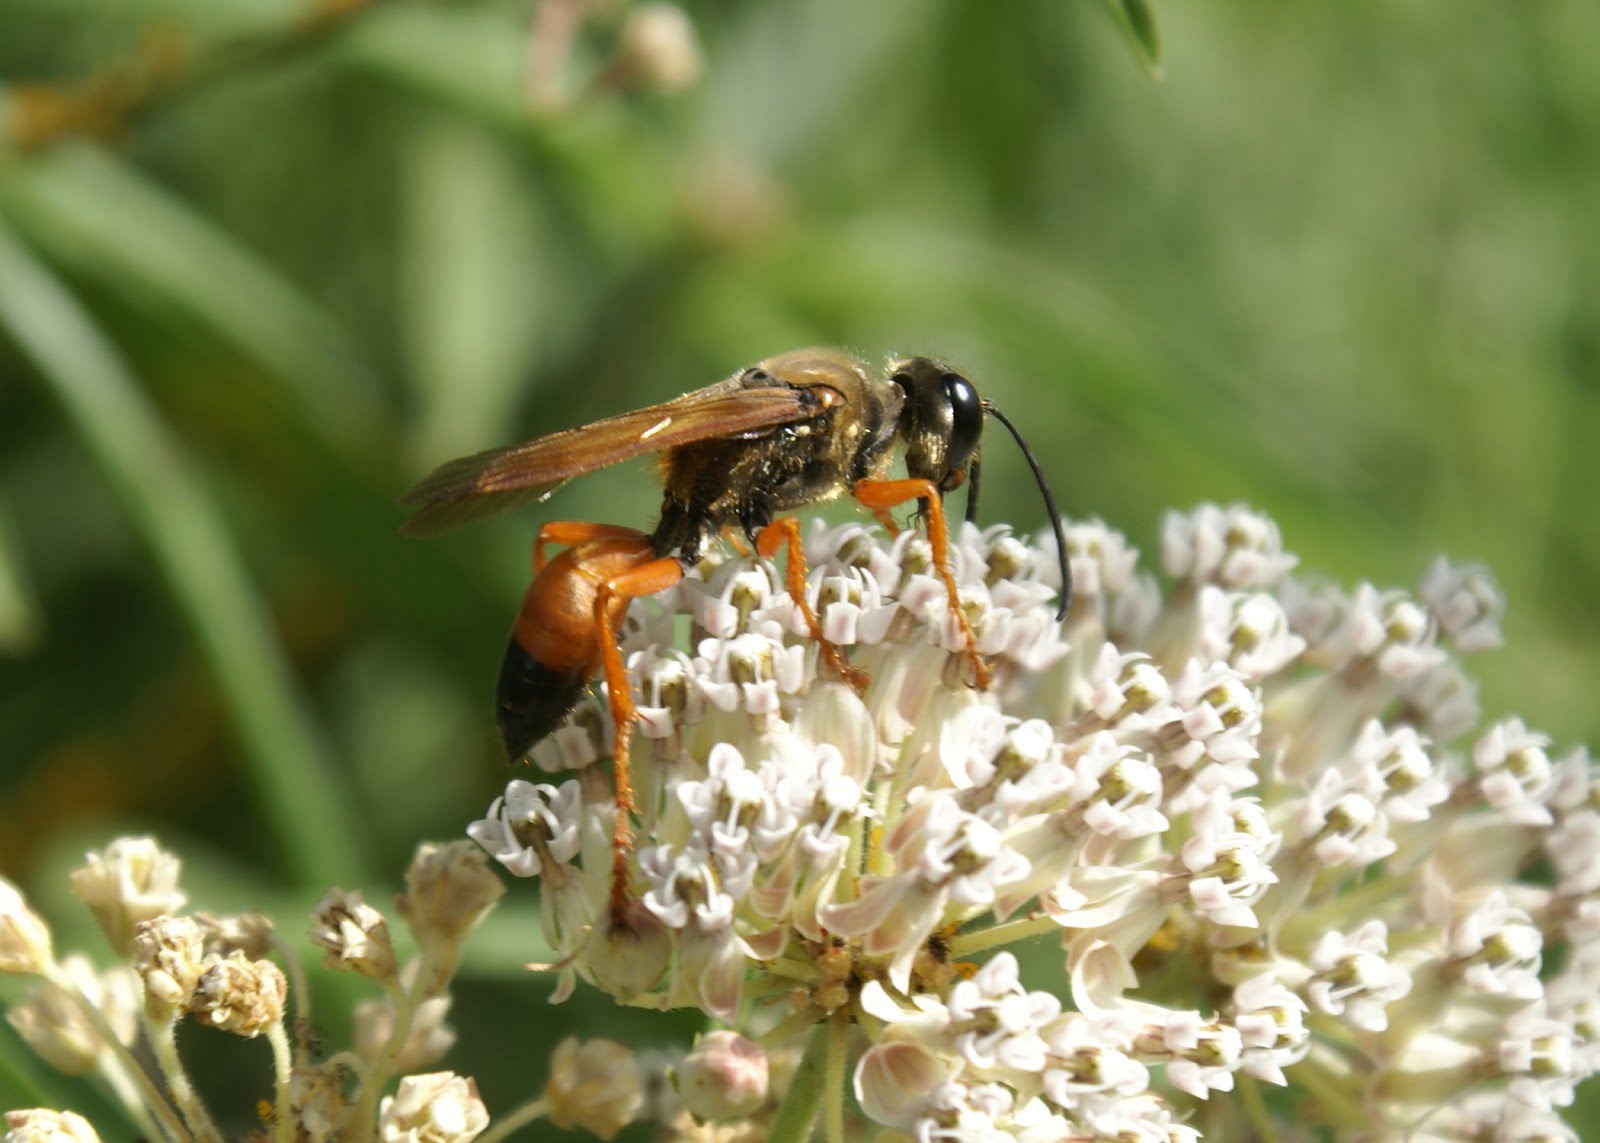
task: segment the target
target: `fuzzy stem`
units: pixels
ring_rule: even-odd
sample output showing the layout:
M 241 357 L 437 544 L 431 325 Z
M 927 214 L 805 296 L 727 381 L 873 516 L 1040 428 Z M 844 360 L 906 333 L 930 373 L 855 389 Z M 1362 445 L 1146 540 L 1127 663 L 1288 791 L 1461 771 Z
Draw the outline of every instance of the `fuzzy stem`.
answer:
M 824 1116 L 825 1135 L 829 1143 L 845 1143 L 844 1096 L 851 1023 L 842 1009 L 835 1013 L 828 1023 L 828 1043 L 826 1065 Z
M 826 1087 L 826 1062 L 832 1035 L 827 1024 L 819 1023 L 815 1027 L 802 1059 L 793 1076 L 790 1085 L 769 1132 L 768 1143 L 803 1143 L 808 1138 Z
M 189 1129 L 198 1141 L 220 1141 L 222 1136 L 194 1088 L 177 1049 L 175 1035 L 176 1019 L 155 1020 L 147 1017 L 144 1022 L 147 1036 L 172 1098 Z
M 294 1057 L 287 1032 L 282 1022 L 277 1020 L 267 1028 L 266 1034 L 274 1056 L 275 1090 L 273 1137 L 276 1143 L 291 1143 L 294 1138 L 290 1100 L 290 1084 L 294 1067 Z
M 294 998 L 294 1013 L 295 1027 L 299 1029 L 311 1028 L 312 1012 L 312 997 L 308 987 L 302 960 L 298 953 L 290 943 L 275 932 L 268 937 L 272 948 L 279 953 L 289 982 L 289 995 Z M 295 1045 L 295 1065 L 305 1063 L 301 1036 L 297 1035 Z

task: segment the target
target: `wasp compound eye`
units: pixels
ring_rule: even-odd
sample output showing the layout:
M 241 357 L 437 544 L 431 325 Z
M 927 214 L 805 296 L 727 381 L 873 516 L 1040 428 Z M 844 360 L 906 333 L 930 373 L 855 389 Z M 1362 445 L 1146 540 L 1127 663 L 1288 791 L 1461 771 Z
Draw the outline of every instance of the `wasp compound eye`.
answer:
M 983 426 L 984 412 L 982 401 L 973 385 L 963 377 L 954 373 L 946 373 L 942 379 L 945 397 L 948 404 L 950 417 L 944 465 L 945 471 L 940 483 L 941 490 L 949 491 L 958 486 L 977 450 Z
M 901 434 L 906 443 L 906 465 L 910 476 L 931 481 L 942 494 L 960 486 L 966 476 L 965 467 L 974 454 L 983 419 L 983 405 L 969 383 L 931 358 L 915 358 L 901 364 L 891 378 L 906 396 L 901 417 Z

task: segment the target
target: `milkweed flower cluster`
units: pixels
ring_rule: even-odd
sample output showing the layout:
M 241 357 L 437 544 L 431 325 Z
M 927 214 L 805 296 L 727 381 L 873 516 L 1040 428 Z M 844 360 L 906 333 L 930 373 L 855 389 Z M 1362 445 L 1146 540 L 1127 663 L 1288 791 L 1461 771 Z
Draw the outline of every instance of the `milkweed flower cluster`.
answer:
M 1585 749 L 1553 755 L 1548 737 L 1511 718 L 1485 722 L 1461 657 L 1497 646 L 1502 597 L 1483 570 L 1436 562 L 1415 593 L 1360 584 L 1349 591 L 1299 574 L 1272 521 L 1246 508 L 1208 506 L 1166 518 L 1159 547 L 1165 589 L 1123 537 L 1097 521 L 1066 528 L 1075 592 L 1058 622 L 1055 542 L 966 526 L 951 547 L 961 606 L 996 677 L 987 692 L 971 687 L 961 631 L 921 535 L 820 527 L 807 538 L 808 594 L 828 637 L 871 677 L 862 693 L 831 677 L 775 567 L 741 558 L 706 567 L 631 615 L 624 645 L 641 723 L 634 747 L 640 814 L 628 907 L 608 909 L 614 804 L 604 766 L 611 731 L 602 703 L 585 706 L 531 754 L 547 781 L 516 779 L 469 833 L 512 874 L 540 881 L 539 909 L 561 1000 L 584 982 L 635 1006 L 699 1008 L 717 1025 L 678 1074 L 694 1110 L 677 1119 L 681 1138 L 844 1137 L 1059 1140 L 1287 1137 L 1313 1125 L 1335 1139 L 1576 1139 L 1559 1111 L 1600 1061 L 1600 776 Z
M 634 746 L 640 811 L 625 900 L 613 907 L 609 716 L 598 698 L 533 751 L 549 781 L 513 780 L 466 840 L 418 848 L 391 917 L 357 891 L 330 890 L 312 911 L 309 935 L 329 970 L 358 974 L 376 995 L 357 1008 L 347 1051 L 320 1044 L 298 958 L 261 914 L 220 917 L 189 910 L 178 860 L 150 838 L 124 838 L 89 856 L 70 879 L 120 963 L 104 970 L 57 940 L 17 887 L 0 879 L 0 971 L 36 982 L 6 1015 L 25 1043 L 60 1072 L 97 1078 L 145 1139 L 213 1141 L 242 1121 L 262 1140 L 496 1143 L 535 1120 L 609 1139 L 640 1118 L 679 1141 L 843 1139 L 1187 1142 L 1203 1139 L 1577 1140 L 1561 1113 L 1600 1060 L 1600 772 L 1584 748 L 1553 753 L 1548 737 L 1512 718 L 1484 720 L 1462 657 L 1498 646 L 1502 598 L 1484 571 L 1435 562 L 1414 594 L 1362 584 L 1346 591 L 1298 574 L 1271 520 L 1245 509 L 1206 506 L 1164 521 L 1158 580 L 1121 536 L 1096 521 L 1066 528 L 1075 592 L 1059 621 L 1054 540 L 965 527 L 951 547 L 960 606 L 995 679 L 974 689 L 963 632 L 923 537 L 847 526 L 810 535 L 808 602 L 867 685 L 834 679 L 780 573 L 764 562 L 730 558 L 633 607 L 624 643 L 640 719 Z M 490 861 L 535 880 L 555 1000 L 591 985 L 634 1007 L 699 1009 L 713 1026 L 672 1055 L 601 1040 L 566 1040 L 550 1055 L 542 1088 L 513 1109 L 492 1115 L 471 1077 L 439 1069 L 454 1042 L 449 991 L 471 932 L 504 891 Z M 261 1110 L 216 1115 L 188 1078 L 175 1029 L 184 1020 L 272 1045 Z M 72 1111 L 8 1110 L 3 1143 L 95 1142 L 96 1127 Z

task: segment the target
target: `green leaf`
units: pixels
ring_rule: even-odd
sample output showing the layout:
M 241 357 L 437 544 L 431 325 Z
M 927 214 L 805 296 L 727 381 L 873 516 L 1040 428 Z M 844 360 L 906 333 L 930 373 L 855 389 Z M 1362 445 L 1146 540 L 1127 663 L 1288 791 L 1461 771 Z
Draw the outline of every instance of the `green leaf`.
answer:
M 42 627 L 42 619 L 25 567 L 8 505 L 0 498 L 0 654 L 19 655 L 37 643 Z
M 305 884 L 326 885 L 360 875 L 351 814 L 345 810 L 329 753 L 308 719 L 278 645 L 266 610 L 252 589 L 222 520 L 204 493 L 181 448 L 152 409 L 120 355 L 57 277 L 5 229 L 0 228 L 0 323 L 51 388 L 146 541 L 213 674 L 245 748 L 243 756 L 286 867 Z
M 30 8 L 46 12 L 58 20 L 68 17 L 78 20 L 81 26 L 105 27 L 109 21 L 121 21 L 132 26 L 164 25 L 181 27 L 186 30 L 230 35 L 288 24 L 304 17 L 305 0 L 9 0 L 12 8 L 25 11 Z
M 46 252 L 137 300 L 153 295 L 192 314 L 284 382 L 311 422 L 336 441 L 369 439 L 387 420 L 379 413 L 376 381 L 358 350 L 321 310 L 256 256 L 158 184 L 90 144 L 74 143 L 0 167 L 0 211 Z
M 505 11 L 482 8 L 444 8 L 408 5 L 388 7 L 359 23 L 334 46 L 337 54 L 481 121 L 534 139 L 540 133 L 524 102 L 522 80 L 524 26 Z
M 503 437 L 526 393 L 536 350 L 546 355 L 573 291 L 560 274 L 535 193 L 491 135 L 456 117 L 429 120 L 411 139 L 402 173 L 402 335 L 420 414 L 415 452 L 430 465 L 445 456 L 473 451 Z
M 1162 44 L 1159 26 L 1154 7 L 1146 0 L 1103 0 L 1104 6 L 1113 20 L 1123 32 L 1142 65 L 1153 78 L 1162 79 Z

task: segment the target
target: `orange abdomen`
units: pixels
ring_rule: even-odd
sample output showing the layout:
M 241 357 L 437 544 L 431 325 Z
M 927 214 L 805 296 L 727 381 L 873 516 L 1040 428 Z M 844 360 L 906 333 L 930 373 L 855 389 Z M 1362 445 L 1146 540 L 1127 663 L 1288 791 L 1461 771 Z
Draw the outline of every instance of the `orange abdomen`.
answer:
M 603 583 L 657 558 L 646 536 L 589 540 L 565 549 L 547 563 L 530 586 L 512 630 L 501 666 L 496 695 L 496 720 L 507 756 L 515 762 L 557 727 L 576 704 L 600 664 L 597 605 Z M 612 626 L 619 626 L 630 599 L 621 595 L 608 604 Z

